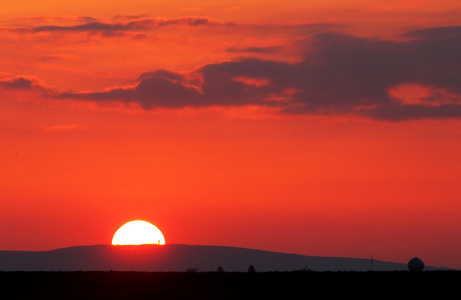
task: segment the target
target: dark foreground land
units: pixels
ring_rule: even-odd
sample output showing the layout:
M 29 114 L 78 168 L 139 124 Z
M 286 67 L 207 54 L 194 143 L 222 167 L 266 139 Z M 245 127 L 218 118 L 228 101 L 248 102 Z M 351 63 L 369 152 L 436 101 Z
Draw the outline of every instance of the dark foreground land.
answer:
M 254 273 L 234 272 L 124 272 L 108 271 L 106 272 L 0 272 L 0 299 L 194 299 L 311 299 L 353 296 L 355 298 L 409 297 L 413 299 L 423 296 L 442 297 L 442 299 L 458 290 L 458 285 L 461 272 L 457 271 L 397 272 L 258 272 Z

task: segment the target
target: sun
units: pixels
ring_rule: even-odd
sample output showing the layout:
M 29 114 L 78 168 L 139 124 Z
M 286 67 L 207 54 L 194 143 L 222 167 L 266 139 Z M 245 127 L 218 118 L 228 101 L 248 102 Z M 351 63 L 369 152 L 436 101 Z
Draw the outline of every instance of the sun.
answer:
M 117 230 L 113 237 L 112 241 L 112 245 L 132 245 L 151 244 L 164 245 L 165 241 L 164 237 L 162 233 L 157 227 L 150 223 L 142 220 L 135 220 L 126 223 Z

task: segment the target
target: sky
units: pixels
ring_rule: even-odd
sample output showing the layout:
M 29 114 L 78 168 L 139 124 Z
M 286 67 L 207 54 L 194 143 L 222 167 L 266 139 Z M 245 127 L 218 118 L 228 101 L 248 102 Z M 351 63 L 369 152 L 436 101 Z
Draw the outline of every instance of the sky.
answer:
M 6 0 L 0 13 L 0 249 L 41 251 L 78 245 L 109 244 L 115 231 L 126 222 L 139 219 L 154 223 L 164 234 L 166 243 L 233 246 L 307 255 L 367 258 L 406 263 L 416 255 L 427 265 L 461 269 L 461 184 L 461 5 L 459 1 L 407 0 L 340 0 L 160 1 L 134 0 L 104 1 Z

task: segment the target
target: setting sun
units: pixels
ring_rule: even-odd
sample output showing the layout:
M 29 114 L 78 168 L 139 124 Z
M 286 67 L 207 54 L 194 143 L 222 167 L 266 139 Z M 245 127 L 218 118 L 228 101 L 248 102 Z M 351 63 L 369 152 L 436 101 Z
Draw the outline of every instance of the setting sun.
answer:
M 153 244 L 164 245 L 165 241 L 164 237 L 162 233 L 157 227 L 150 223 L 145 221 L 138 220 L 128 222 L 119 228 L 114 235 L 112 241 L 112 245 L 130 245 Z

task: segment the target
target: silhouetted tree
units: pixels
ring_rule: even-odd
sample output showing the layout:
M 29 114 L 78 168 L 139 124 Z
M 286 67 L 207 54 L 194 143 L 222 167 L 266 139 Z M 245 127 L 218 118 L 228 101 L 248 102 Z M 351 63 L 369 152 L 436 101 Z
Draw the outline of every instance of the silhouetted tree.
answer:
M 220 273 L 225 272 L 222 266 L 219 266 L 216 271 L 216 272 Z
M 425 266 L 423 261 L 417 257 L 414 257 L 409 261 L 407 265 L 409 270 L 412 271 L 423 271 L 423 270 Z
M 248 272 L 251 273 L 255 273 L 256 271 L 254 266 L 252 265 L 250 265 L 248 269 Z
M 188 268 L 186 271 L 189 273 L 193 273 L 198 272 L 198 269 L 196 268 Z

